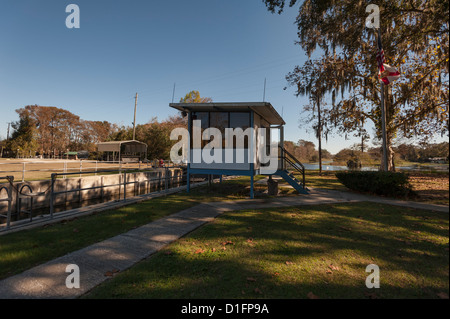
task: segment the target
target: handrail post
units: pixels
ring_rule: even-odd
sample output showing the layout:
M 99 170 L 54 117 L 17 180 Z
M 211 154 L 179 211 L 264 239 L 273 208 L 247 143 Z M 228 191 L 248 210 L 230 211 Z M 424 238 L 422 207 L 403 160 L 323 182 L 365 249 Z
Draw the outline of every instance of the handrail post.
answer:
M 168 174 L 168 167 L 166 167 L 165 170 L 165 190 L 167 193 L 168 189 L 168 181 L 169 183 L 168 177 L 169 179 Z
M 8 205 L 7 220 L 6 229 L 9 229 L 10 227 L 11 218 L 12 208 L 13 190 L 13 188 L 14 176 L 7 176 L 7 179 L 9 183 L 8 200 Z
M 305 177 L 305 169 L 302 170 L 303 176 L 303 188 L 306 189 L 306 185 L 305 182 L 306 184 Z
M 55 182 L 57 174 L 56 173 L 52 173 L 51 176 L 51 185 L 50 202 L 50 218 L 53 219 L 54 209 L 54 190 Z
M 127 174 L 125 170 L 124 172 L 124 201 L 126 201 L 127 193 Z

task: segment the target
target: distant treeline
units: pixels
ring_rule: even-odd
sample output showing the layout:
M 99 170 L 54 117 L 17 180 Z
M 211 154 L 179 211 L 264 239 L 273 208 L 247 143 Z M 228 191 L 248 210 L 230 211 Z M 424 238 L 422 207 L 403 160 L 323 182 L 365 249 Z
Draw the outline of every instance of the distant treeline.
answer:
M 118 129 L 117 125 L 104 121 L 92 121 L 84 120 L 69 111 L 59 108 L 34 105 L 30 105 L 16 110 L 19 116 L 19 120 L 12 123 L 12 130 L 9 140 L 3 141 L 2 145 L 4 149 L 4 153 L 12 157 L 33 157 L 37 155 L 42 155 L 47 157 L 60 156 L 68 151 L 84 150 L 89 151 L 95 151 L 97 143 L 108 139 L 110 135 Z
M 441 143 L 422 143 L 418 145 L 403 143 L 393 147 L 396 162 L 417 162 L 422 163 L 439 161 L 448 163 L 449 159 L 449 142 L 443 142 Z M 365 147 L 361 148 L 361 144 L 354 144 L 352 147 L 343 149 L 334 155 L 324 149 L 322 151 L 322 158 L 325 160 L 331 160 L 336 164 L 346 165 L 347 161 L 356 159 L 364 165 L 377 165 L 381 162 L 382 152 L 381 147 Z M 285 149 L 303 162 L 318 162 L 318 150 L 313 142 L 300 140 L 296 143 L 289 141 L 284 141 Z
M 449 142 L 443 142 L 441 143 L 422 143 L 419 145 L 409 144 L 403 143 L 393 147 L 395 163 L 408 162 L 417 162 L 421 163 L 434 162 L 449 163 Z M 381 163 L 382 153 L 382 147 L 376 147 L 368 148 L 366 151 L 362 152 L 359 144 L 355 144 L 353 147 L 344 149 L 333 156 L 333 162 L 341 164 L 356 159 L 364 165 L 372 165 Z
M 88 121 L 62 108 L 31 105 L 16 110 L 20 119 L 12 124 L 12 130 L 9 140 L 0 141 L 0 149 L 3 157 L 33 157 L 41 155 L 45 157 L 63 157 L 67 151 L 88 151 L 92 159 L 98 158 L 96 145 L 100 142 L 109 141 L 131 140 L 133 136 L 133 128 L 129 126 L 122 126 L 104 121 Z M 170 132 L 177 127 L 187 127 L 187 119 L 178 114 L 160 122 L 155 118 L 151 119 L 148 123 L 136 126 L 136 139 L 148 145 L 148 159 L 169 159 L 171 147 L 177 142 L 170 140 Z M 444 142 L 437 144 L 430 144 L 424 143 L 417 145 L 403 143 L 394 147 L 395 161 L 422 162 L 429 162 L 439 157 L 448 163 L 449 151 L 449 142 Z M 381 158 L 381 147 L 368 148 L 367 145 L 356 144 L 349 148 L 345 148 L 333 156 L 330 152 L 324 149 L 322 151 L 322 159 L 337 163 L 344 164 L 351 160 L 356 159 L 364 165 L 380 164 Z M 297 142 L 287 141 L 283 142 L 286 150 L 303 162 L 317 162 L 319 157 L 318 152 L 314 143 L 306 140 L 301 140 Z
M 17 157 L 26 158 L 40 156 L 47 158 L 61 158 L 69 151 L 88 151 L 92 159 L 97 157 L 97 143 L 108 141 L 131 140 L 133 136 L 133 131 L 132 127 L 119 126 L 107 121 L 94 121 L 84 120 L 69 111 L 55 107 L 32 105 L 16 110 L 20 119 L 12 123 L 10 137 L 0 142 L 0 156 L 7 157 Z M 168 159 L 171 147 L 175 142 L 170 140 L 170 133 L 173 128 L 181 126 L 187 127 L 186 121 L 180 116 L 175 116 L 159 123 L 155 117 L 146 124 L 136 126 L 136 139 L 148 144 L 148 159 L 162 158 Z

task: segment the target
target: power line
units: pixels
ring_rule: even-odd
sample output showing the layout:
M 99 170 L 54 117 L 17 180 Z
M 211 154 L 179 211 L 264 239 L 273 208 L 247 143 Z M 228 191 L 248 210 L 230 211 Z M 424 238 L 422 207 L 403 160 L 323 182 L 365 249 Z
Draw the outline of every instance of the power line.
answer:
M 264 80 L 264 89 L 263 98 L 263 102 L 265 102 L 266 88 L 266 77 Z
M 244 74 L 248 74 L 260 71 L 263 71 L 278 67 L 278 66 L 290 63 L 300 58 L 300 55 L 295 55 L 277 59 L 270 61 L 239 69 L 221 74 L 215 75 L 210 77 L 202 78 L 192 82 L 184 84 L 178 85 L 177 84 L 177 88 L 181 88 L 192 87 L 205 83 L 216 83 L 217 81 L 238 76 Z M 142 91 L 141 89 L 140 93 L 147 93 L 149 92 L 154 93 L 158 93 L 158 91 L 152 90 Z M 275 63 L 277 64 L 267 67 L 263 67 L 263 66 L 272 64 Z
M 174 83 L 173 91 L 172 98 L 172 103 L 174 103 L 175 91 L 176 87 L 176 83 Z

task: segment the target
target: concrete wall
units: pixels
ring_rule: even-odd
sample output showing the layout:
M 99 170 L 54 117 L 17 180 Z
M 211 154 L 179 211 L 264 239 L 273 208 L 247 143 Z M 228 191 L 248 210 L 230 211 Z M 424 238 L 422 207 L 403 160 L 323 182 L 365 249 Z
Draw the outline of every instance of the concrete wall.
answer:
M 119 199 L 123 199 L 124 195 L 124 173 L 121 174 L 79 177 L 55 180 L 54 192 L 73 191 L 66 193 L 55 195 L 54 206 L 76 204 L 91 200 L 102 200 L 107 201 Z M 165 176 L 166 170 L 162 168 L 153 171 L 132 173 L 126 173 L 127 183 L 137 182 L 126 186 L 127 197 L 145 194 L 165 188 Z M 45 209 L 47 214 L 49 212 L 51 193 L 51 180 L 42 180 L 44 181 L 18 182 L 14 183 L 15 188 L 20 191 L 24 184 L 31 186 L 33 193 L 44 193 L 42 196 L 34 197 L 34 205 L 33 209 L 40 210 Z M 183 181 L 182 169 L 168 169 L 169 181 L 168 188 L 181 186 Z M 12 214 L 17 211 L 18 195 L 17 191 L 13 190 Z M 7 213 L 7 202 L 0 202 L 0 214 Z M 22 209 L 27 209 L 30 201 L 27 197 L 22 200 Z M 104 187 L 95 189 L 78 191 L 79 189 L 95 187 L 100 187 Z M 29 189 L 24 187 L 23 192 L 25 194 L 29 193 Z M 5 192 L 3 191 L 1 197 L 5 197 Z M 9 184 L 0 184 L 7 187 Z M 5 222 L 1 218 L 0 223 Z

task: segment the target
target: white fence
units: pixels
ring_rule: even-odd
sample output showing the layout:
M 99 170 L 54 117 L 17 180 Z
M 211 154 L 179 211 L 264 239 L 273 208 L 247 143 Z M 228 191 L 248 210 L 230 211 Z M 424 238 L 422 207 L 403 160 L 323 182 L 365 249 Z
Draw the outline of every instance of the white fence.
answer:
M 98 170 L 103 170 L 108 169 L 122 171 L 122 169 L 146 169 L 150 168 L 161 167 L 157 161 L 132 163 L 96 161 L 88 160 L 26 160 L 22 161 L 12 160 L 2 160 L 0 163 L 0 175 L 10 176 L 14 176 L 16 181 L 26 181 L 50 179 L 52 173 L 74 173 L 78 172 L 81 174 L 85 171 L 93 171 L 95 176 Z M 162 167 L 171 167 L 174 165 L 169 161 L 164 161 L 164 165 Z

